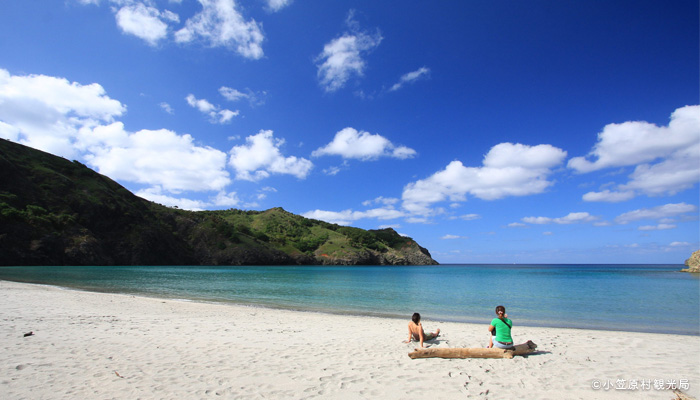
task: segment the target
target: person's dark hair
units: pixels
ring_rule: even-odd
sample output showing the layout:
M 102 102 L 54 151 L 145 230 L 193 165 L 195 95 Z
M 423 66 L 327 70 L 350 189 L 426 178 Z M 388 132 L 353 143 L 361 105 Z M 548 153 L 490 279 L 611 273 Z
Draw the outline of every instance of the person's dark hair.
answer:
M 419 313 L 414 313 L 412 316 L 412 321 L 416 324 L 418 324 L 419 323 L 421 318 Z
M 505 313 L 505 307 L 501 305 L 500 305 L 496 307 L 495 312 L 498 316 L 499 312 L 502 312 L 504 315 Z

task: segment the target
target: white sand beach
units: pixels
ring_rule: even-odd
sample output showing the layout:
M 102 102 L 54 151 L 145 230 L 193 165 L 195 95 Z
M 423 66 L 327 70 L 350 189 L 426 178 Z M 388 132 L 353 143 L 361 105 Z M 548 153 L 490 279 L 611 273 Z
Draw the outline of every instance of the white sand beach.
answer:
M 517 399 L 673 399 L 677 397 L 666 387 L 688 387 L 683 393 L 700 398 L 700 337 L 675 335 L 549 328 L 520 327 L 513 315 L 515 342 L 534 341 L 541 353 L 512 359 L 411 359 L 407 356 L 418 344 L 406 344 L 408 315 L 405 320 L 324 314 L 75 291 L 46 286 L 0 281 L 0 399 L 183 399 L 216 398 L 273 399 L 404 399 L 408 398 L 455 399 L 464 398 Z M 484 347 L 487 342 L 486 326 L 435 321 L 423 314 L 423 325 L 428 331 L 439 327 L 443 334 L 430 345 L 441 347 Z

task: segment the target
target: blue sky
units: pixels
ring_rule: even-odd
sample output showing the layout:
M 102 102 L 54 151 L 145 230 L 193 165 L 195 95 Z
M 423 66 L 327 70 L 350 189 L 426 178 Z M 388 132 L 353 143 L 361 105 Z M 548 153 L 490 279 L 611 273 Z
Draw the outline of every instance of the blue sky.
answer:
M 0 11 L 0 137 L 79 161 L 114 179 L 138 195 L 162 204 L 190 209 L 265 209 L 277 207 L 312 218 L 370 229 L 390 227 L 419 241 L 442 263 L 681 263 L 700 246 L 698 215 L 700 168 L 699 30 L 697 1 L 497 1 L 485 2 L 244 0 L 48 0 L 44 1 L 3 1 Z

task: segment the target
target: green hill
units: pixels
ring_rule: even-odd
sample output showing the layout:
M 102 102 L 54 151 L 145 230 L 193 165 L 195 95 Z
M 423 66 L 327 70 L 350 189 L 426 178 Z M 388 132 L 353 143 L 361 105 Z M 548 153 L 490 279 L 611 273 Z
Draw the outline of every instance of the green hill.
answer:
M 76 161 L 71 161 L 5 140 L 0 140 L 0 265 L 287 265 L 291 264 L 314 265 L 436 265 L 428 251 L 409 238 L 401 236 L 392 229 L 370 230 L 341 226 L 298 216 L 279 208 L 262 211 L 223 210 L 193 212 L 166 207 L 137 197 L 119 184 Z

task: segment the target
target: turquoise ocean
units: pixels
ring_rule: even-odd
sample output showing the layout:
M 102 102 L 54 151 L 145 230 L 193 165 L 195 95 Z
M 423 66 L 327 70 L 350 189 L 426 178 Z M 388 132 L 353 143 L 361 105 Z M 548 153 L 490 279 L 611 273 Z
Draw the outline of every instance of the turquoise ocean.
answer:
M 240 267 L 218 266 L 60 267 L 0 267 L 0 280 L 36 283 L 91 291 L 130 294 L 164 298 L 345 314 L 388 317 L 409 319 L 412 312 L 420 312 L 425 321 L 449 321 L 487 324 L 493 318 L 495 305 L 504 305 L 510 318 L 518 325 L 549 327 L 559 327 L 700 335 L 700 277 L 696 274 L 680 273 L 681 265 L 442 265 L 438 266 L 260 266 Z

